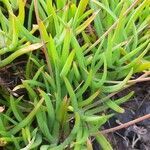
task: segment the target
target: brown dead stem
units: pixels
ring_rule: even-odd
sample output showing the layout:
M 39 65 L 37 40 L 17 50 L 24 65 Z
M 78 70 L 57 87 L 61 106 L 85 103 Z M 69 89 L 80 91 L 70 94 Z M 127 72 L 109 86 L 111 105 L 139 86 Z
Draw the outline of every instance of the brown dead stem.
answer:
M 150 119 L 150 114 L 145 115 L 143 116 L 128 122 L 115 127 L 108 129 L 103 130 L 96 133 L 94 133 L 94 135 L 98 135 L 99 133 L 106 134 L 114 132 L 120 130 L 124 128 L 126 128 L 139 122 L 143 121 L 147 119 Z

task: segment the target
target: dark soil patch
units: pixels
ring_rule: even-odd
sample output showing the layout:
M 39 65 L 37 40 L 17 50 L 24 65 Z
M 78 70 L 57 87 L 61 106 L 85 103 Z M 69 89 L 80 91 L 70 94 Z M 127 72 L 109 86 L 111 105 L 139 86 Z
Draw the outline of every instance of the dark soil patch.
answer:
M 105 127 L 107 130 L 107 128 L 111 128 L 120 125 L 121 123 L 125 123 L 147 114 L 150 114 L 150 82 L 142 82 L 144 83 L 139 83 L 121 92 L 116 95 L 117 98 L 120 97 L 124 96 L 127 93 L 131 91 L 135 91 L 135 96 L 129 101 L 122 105 L 122 106 L 125 110 L 125 113 L 123 114 L 119 114 L 117 115 L 109 121 Z M 150 119 L 146 120 L 145 120 L 127 128 L 120 130 L 116 132 L 107 134 L 107 138 L 108 138 L 112 145 L 114 150 L 150 150 Z M 96 141 L 94 141 L 93 148 L 94 146 L 94 150 L 101 150 Z
M 19 63 L 15 63 L 7 66 L 8 67 L 0 68 L 0 94 L 3 95 L 4 95 L 5 91 L 8 95 L 8 92 L 14 95 L 12 91 L 15 86 L 21 83 L 21 80 L 24 79 L 24 73 L 23 68 L 24 70 L 24 65 L 25 61 L 20 61 Z M 22 94 L 18 92 L 17 95 L 20 94 Z

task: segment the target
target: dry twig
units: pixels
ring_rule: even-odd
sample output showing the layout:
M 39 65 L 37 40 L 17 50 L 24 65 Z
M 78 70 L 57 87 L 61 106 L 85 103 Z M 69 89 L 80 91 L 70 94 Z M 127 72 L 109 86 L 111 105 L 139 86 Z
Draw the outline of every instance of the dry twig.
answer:
M 100 133 L 105 134 L 114 132 L 120 130 L 124 128 L 126 128 L 130 126 L 135 124 L 136 123 L 140 122 L 147 119 L 150 119 L 150 114 L 146 114 L 148 115 L 145 115 L 136 119 L 120 125 L 119 126 L 108 129 L 107 129 L 100 131 Z M 99 134 L 99 132 L 98 132 L 93 135 L 95 135 Z

